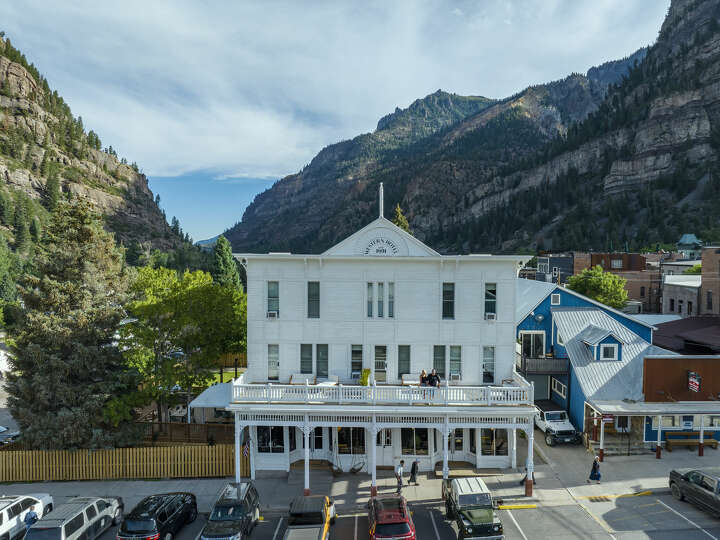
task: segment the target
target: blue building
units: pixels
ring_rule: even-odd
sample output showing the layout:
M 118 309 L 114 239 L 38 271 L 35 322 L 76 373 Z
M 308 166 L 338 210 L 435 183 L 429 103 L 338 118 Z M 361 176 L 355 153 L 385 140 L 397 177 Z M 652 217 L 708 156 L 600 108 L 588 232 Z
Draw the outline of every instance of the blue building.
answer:
M 587 439 L 598 442 L 602 414 L 612 416 L 612 424 L 604 428 L 606 447 L 617 445 L 617 451 L 644 451 L 656 441 L 657 430 L 650 428 L 658 423 L 658 410 L 665 411 L 659 415 L 666 430 L 661 439 L 674 429 L 687 429 L 687 413 L 699 416 L 692 421 L 712 431 L 714 438 L 720 438 L 720 408 L 716 402 L 693 402 L 685 408 L 677 403 L 653 403 L 652 417 L 643 393 L 643 377 L 646 357 L 669 357 L 676 354 L 651 344 L 654 326 L 555 284 L 519 279 L 517 283 L 517 347 L 516 370 L 534 384 L 536 399 L 553 401 L 566 410 L 575 427 L 587 434 Z

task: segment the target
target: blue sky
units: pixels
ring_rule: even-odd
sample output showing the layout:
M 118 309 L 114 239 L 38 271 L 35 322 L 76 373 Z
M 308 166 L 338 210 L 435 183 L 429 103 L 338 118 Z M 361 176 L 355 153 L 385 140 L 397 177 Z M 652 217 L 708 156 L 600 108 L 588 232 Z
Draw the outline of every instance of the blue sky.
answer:
M 51 2 L 40 0 L 0 1 L 0 28 L 33 61 L 89 128 L 130 161 L 136 161 L 148 176 L 152 190 L 160 193 L 168 217 L 175 215 L 195 240 L 214 236 L 237 221 L 252 197 L 280 177 L 300 170 L 324 146 L 374 129 L 380 117 L 436 90 L 500 98 L 537 83 L 547 82 L 633 52 L 655 41 L 670 0 L 484 0 L 468 1 L 412 0 L 355 2 L 331 0 L 308 3 L 288 1 L 247 1 L 125 0 L 121 3 L 74 0 Z

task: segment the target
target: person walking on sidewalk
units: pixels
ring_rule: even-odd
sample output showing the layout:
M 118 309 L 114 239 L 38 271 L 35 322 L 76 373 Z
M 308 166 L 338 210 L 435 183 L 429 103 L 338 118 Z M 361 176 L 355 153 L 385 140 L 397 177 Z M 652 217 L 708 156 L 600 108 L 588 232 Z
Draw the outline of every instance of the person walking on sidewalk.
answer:
M 591 483 L 593 480 L 600 484 L 601 475 L 600 470 L 600 463 L 599 456 L 595 456 L 589 478 L 586 483 Z
M 417 481 L 417 475 L 419 467 L 419 460 L 415 459 L 412 463 L 410 471 L 410 477 L 408 482 L 408 486 L 410 483 L 414 483 L 416 485 L 420 485 Z
M 397 480 L 397 494 L 401 494 L 401 492 L 403 485 L 404 462 L 404 460 L 401 460 L 395 471 L 395 475 Z

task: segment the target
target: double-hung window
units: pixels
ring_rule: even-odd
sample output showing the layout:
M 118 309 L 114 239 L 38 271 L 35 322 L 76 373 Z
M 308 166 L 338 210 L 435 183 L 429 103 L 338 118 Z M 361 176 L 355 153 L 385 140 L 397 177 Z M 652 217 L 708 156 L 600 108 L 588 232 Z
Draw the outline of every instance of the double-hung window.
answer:
M 377 316 L 380 318 L 384 317 L 384 284 L 380 282 L 381 283 L 377 283 Z
M 442 319 L 454 319 L 455 283 L 443 283 L 442 288 Z
M 367 318 L 373 318 L 374 290 L 374 284 L 371 282 L 367 282 Z
M 494 383 L 495 379 L 495 346 L 483 346 L 483 383 Z
M 279 344 L 268 344 L 268 380 L 279 380 Z
M 316 281 L 310 281 L 307 285 L 307 318 L 320 318 L 320 283 Z
M 268 316 L 269 318 L 273 313 L 275 317 L 279 316 L 279 281 L 267 281 L 267 305 Z
M 411 360 L 410 359 L 410 345 L 398 345 L 398 378 L 402 378 L 402 375 L 410 373 Z
M 313 373 L 313 348 L 311 344 L 301 344 L 300 372 L 303 374 L 309 374 Z
M 328 377 L 328 344 L 317 344 L 316 347 L 316 374 L 318 378 L 324 378 Z
M 496 313 L 497 305 L 497 283 L 485 283 L 485 318 L 494 318 Z
M 394 282 L 388 282 L 388 318 L 394 318 L 395 306 L 395 291 Z
M 445 378 L 446 372 L 445 366 L 446 362 L 446 347 L 443 345 L 435 345 L 433 355 L 433 367 L 441 378 Z
M 362 370 L 363 360 L 363 345 L 351 345 L 351 374 L 352 378 L 359 378 L 361 374 Z
M 462 371 L 461 346 L 449 346 L 449 373 L 451 379 L 460 379 Z

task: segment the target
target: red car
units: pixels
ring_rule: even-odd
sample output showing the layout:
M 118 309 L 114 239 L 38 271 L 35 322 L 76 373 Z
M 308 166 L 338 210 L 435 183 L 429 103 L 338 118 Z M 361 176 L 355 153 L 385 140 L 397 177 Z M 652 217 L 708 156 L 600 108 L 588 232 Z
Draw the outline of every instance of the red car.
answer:
M 389 539 L 416 540 L 416 534 L 415 527 L 407 507 L 405 498 L 400 495 L 393 494 L 373 497 L 368 501 L 369 515 L 369 534 L 370 540 Z

